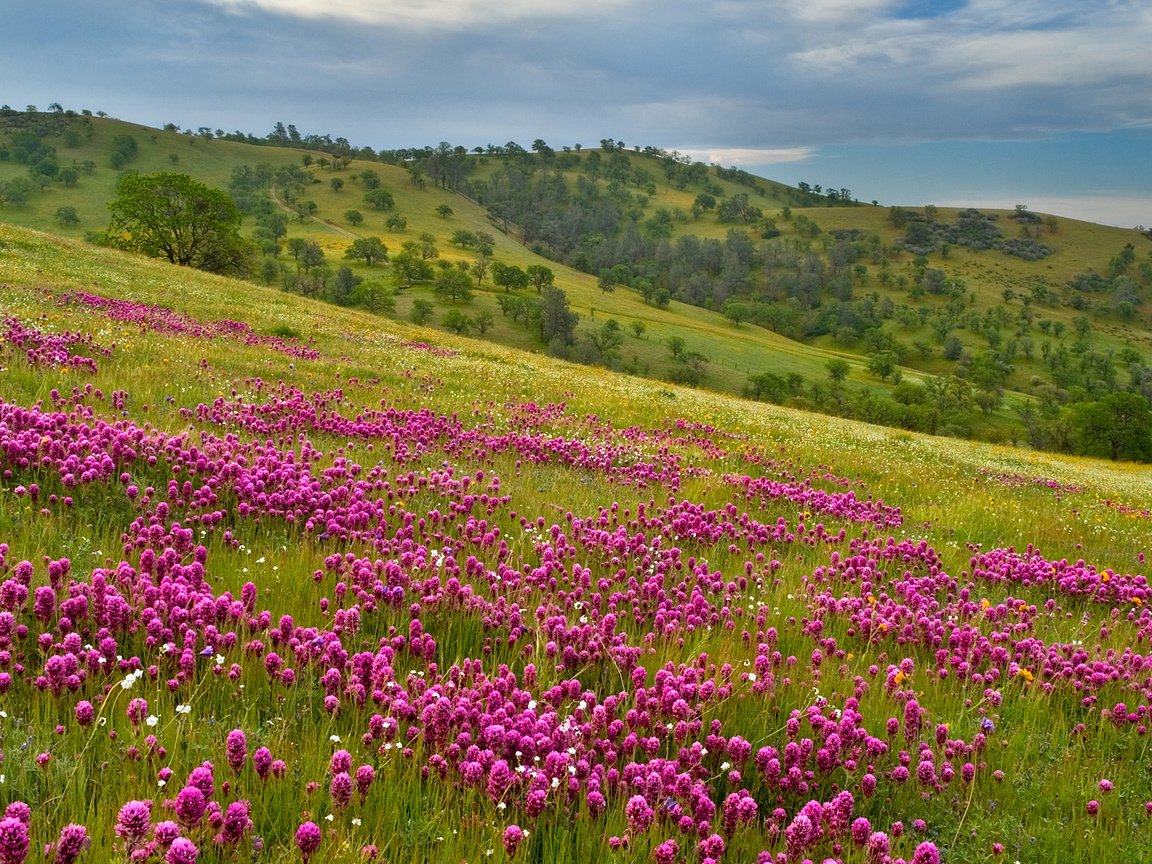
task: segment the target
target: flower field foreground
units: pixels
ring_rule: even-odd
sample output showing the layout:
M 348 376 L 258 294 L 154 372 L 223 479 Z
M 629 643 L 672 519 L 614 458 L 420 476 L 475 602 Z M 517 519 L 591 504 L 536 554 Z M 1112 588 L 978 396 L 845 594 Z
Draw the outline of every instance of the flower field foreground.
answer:
M 1145 557 L 1152 552 L 1152 483 L 1146 471 L 912 436 L 629 379 L 461 340 L 427 343 L 424 331 L 24 231 L 0 231 L 0 862 L 483 862 L 956 862 L 1145 860 L 1152 835 L 1152 594 Z

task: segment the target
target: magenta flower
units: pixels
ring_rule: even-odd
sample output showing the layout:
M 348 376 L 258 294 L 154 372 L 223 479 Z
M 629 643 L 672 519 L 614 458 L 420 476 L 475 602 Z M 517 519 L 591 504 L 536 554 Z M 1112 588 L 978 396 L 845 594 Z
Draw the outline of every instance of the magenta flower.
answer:
M 73 864 L 90 845 L 91 841 L 85 826 L 77 824 L 68 824 L 62 828 L 59 837 L 54 845 L 55 853 L 52 860 L 54 864 Z
M 214 793 L 214 774 L 212 762 L 205 762 L 193 769 L 190 773 L 188 780 L 188 785 L 198 788 L 203 794 L 206 799 L 210 799 Z
M 630 798 L 625 806 L 625 815 L 630 828 L 637 833 L 643 833 L 651 826 L 655 814 L 645 798 L 641 795 L 635 795 Z
M 330 783 L 330 793 L 334 809 L 338 811 L 347 807 L 350 802 L 354 789 L 354 784 L 351 776 L 346 772 L 340 772 L 333 776 Z
M 509 858 L 515 857 L 517 851 L 525 836 L 524 832 L 517 825 L 513 824 L 508 826 L 503 833 L 503 846 Z
M 205 812 L 207 805 L 207 800 L 203 793 L 197 786 L 188 785 L 177 794 L 174 807 L 175 812 L 181 823 L 186 829 L 194 827 L 199 823 Z
M 251 830 L 253 823 L 250 817 L 250 809 L 249 802 L 242 800 L 230 803 L 224 815 L 220 835 L 223 842 L 228 843 L 237 843 Z
M 31 826 L 32 811 L 30 806 L 26 803 L 22 801 L 14 801 L 6 807 L 4 814 L 4 818 L 14 818 L 19 820 L 27 826 Z
M 1113 791 L 1114 785 L 1110 780 L 1105 778 L 1099 781 L 1099 787 L 1102 793 L 1108 794 Z
M 81 700 L 76 705 L 74 710 L 76 722 L 82 727 L 86 727 L 94 720 L 95 712 L 92 703 L 87 700 Z
M 226 759 L 235 774 L 240 774 L 247 759 L 247 742 L 245 733 L 240 729 L 235 729 L 228 733 L 226 741 Z
M 653 852 L 654 861 L 658 864 L 673 864 L 678 853 L 679 849 L 678 844 L 673 840 L 669 839 L 656 846 Z
M 258 776 L 262 780 L 266 780 L 271 772 L 273 761 L 271 751 L 266 747 L 260 747 L 253 753 L 252 758 L 254 768 Z
M 866 847 L 869 857 L 869 862 L 880 862 L 885 860 L 889 853 L 890 849 L 890 840 L 887 833 L 878 831 L 872 833 L 867 842 Z
M 180 827 L 177 823 L 165 820 L 156 824 L 153 829 L 153 838 L 156 843 L 163 847 L 170 846 L 175 839 L 180 836 Z
M 913 855 L 912 864 L 940 864 L 940 854 L 935 844 L 931 842 L 924 842 L 917 846 Z
M 192 841 L 183 837 L 174 840 L 172 844 L 169 848 L 165 857 L 165 864 L 196 864 L 198 856 L 198 849 Z
M 361 799 L 365 797 L 375 779 L 375 770 L 371 765 L 365 764 L 358 767 L 356 771 L 355 780 L 357 790 Z
M 152 802 L 148 800 L 137 800 L 128 802 L 122 806 L 118 814 L 115 830 L 116 835 L 124 840 L 125 849 L 129 852 L 133 851 L 148 833 L 151 827 L 151 816 Z
M 1099 802 L 1093 798 L 1092 800 L 1088 801 L 1086 807 L 1086 812 L 1090 815 L 1094 815 L 1098 814 L 1099 810 Z
M 309 820 L 299 826 L 295 835 L 295 842 L 302 855 L 302 861 L 306 864 L 321 845 L 322 839 L 322 832 L 319 826 Z
M 30 846 L 29 829 L 27 824 L 15 817 L 8 816 L 0 821 L 0 864 L 24 864 Z
M 351 772 L 352 761 L 350 753 L 346 750 L 341 749 L 335 752 L 331 758 L 330 763 L 330 774 L 336 774 L 342 772 Z
M 138 728 L 145 719 L 148 713 L 148 705 L 147 701 L 141 698 L 134 698 L 129 703 L 127 707 L 126 713 L 129 720 L 134 727 Z

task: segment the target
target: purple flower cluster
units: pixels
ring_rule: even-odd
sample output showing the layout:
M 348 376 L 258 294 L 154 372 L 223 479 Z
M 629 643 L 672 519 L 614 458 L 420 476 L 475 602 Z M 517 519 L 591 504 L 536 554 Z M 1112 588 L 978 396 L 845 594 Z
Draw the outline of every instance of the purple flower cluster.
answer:
M 63 296 L 60 301 L 61 305 L 73 305 L 101 310 L 106 316 L 115 320 L 139 326 L 142 330 L 207 339 L 226 337 L 241 340 L 244 344 L 263 346 L 296 358 L 319 359 L 320 353 L 295 339 L 258 335 L 245 323 L 227 320 L 221 320 L 202 324 L 187 316 L 165 308 L 140 302 L 104 297 L 90 292 L 76 291 Z
M 27 361 L 34 367 L 47 367 L 84 369 L 92 373 L 97 373 L 97 364 L 94 358 L 73 353 L 76 346 L 80 346 L 85 352 L 107 356 L 111 354 L 111 349 L 98 346 L 92 336 L 77 332 L 48 333 L 22 322 L 14 316 L 4 316 L 0 321 L 0 346 L 7 344 L 22 352 Z

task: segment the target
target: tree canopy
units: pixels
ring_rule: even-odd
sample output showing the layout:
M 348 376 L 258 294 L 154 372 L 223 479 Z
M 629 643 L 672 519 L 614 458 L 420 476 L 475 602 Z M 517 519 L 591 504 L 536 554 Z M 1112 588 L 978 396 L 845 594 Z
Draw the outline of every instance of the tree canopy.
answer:
M 158 173 L 147 175 L 125 175 L 120 181 L 117 198 L 108 204 L 112 216 L 107 235 L 112 246 L 166 259 L 172 263 L 227 275 L 244 275 L 249 272 L 252 258 L 251 245 L 239 236 L 242 214 L 225 192 L 208 187 L 184 173 Z

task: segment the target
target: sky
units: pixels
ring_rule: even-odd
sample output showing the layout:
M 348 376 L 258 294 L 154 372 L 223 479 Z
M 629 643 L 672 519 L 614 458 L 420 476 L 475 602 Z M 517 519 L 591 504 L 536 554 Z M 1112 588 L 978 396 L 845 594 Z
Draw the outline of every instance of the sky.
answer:
M 596 146 L 602 138 L 678 151 L 706 162 L 739 167 L 775 180 L 850 189 L 858 200 L 905 205 L 1029 206 L 1033 210 L 1127 227 L 1152 224 L 1152 0 L 495 0 L 37 0 L 0 12 L 0 103 L 98 110 L 136 123 L 267 134 L 277 121 L 380 150 L 447 142 L 472 146 L 505 143 Z

